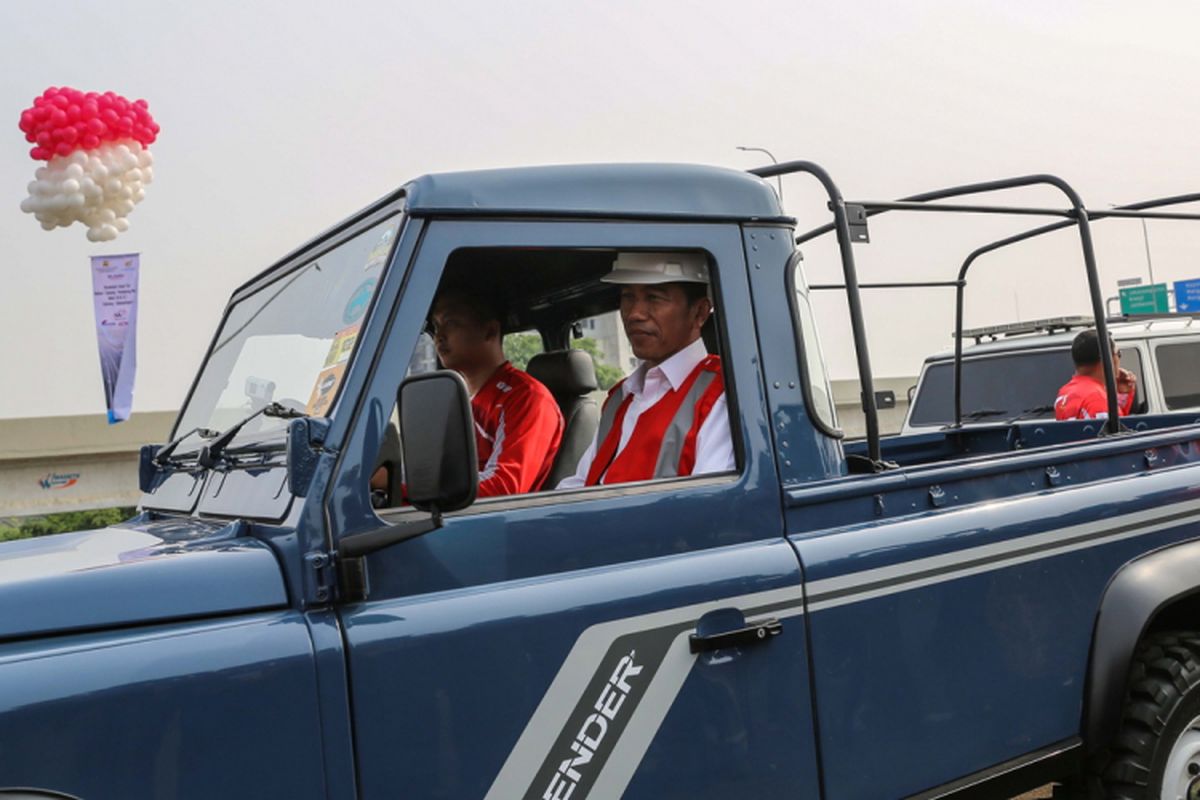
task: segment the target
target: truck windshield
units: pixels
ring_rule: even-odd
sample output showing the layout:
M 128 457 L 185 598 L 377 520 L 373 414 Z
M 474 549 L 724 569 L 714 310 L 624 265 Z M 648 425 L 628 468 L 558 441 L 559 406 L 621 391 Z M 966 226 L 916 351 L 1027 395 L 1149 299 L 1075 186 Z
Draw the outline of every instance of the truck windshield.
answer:
M 1053 418 L 1053 405 L 1058 392 L 1075 371 L 1069 349 L 1056 350 L 1029 351 L 964 360 L 963 367 L 962 405 L 964 422 L 1001 422 L 1018 417 L 1026 419 Z M 954 420 L 954 363 L 947 361 L 928 365 L 913 404 L 909 424 L 915 426 L 952 424 Z
M 257 290 L 231 307 L 175 430 L 202 428 L 221 430 L 274 401 L 312 416 L 325 416 L 332 408 L 355 345 L 356 339 L 395 243 L 401 219 L 398 214 L 362 232 Z M 287 418 L 262 415 L 244 427 L 238 437 L 260 439 L 287 426 Z M 180 450 L 185 450 L 204 441 L 193 435 Z

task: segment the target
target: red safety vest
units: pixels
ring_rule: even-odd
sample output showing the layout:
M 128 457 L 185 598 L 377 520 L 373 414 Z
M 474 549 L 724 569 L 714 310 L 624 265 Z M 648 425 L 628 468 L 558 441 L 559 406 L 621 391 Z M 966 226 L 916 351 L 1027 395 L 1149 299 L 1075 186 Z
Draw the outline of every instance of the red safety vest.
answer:
M 617 395 L 624 382 L 620 382 L 611 389 L 605 401 L 597 434 L 597 449 L 584 485 L 611 484 L 660 478 L 690 475 L 696 461 L 696 442 L 699 431 L 712 408 L 724 392 L 720 358 L 710 354 L 696 366 L 679 388 L 670 390 L 652 406 L 641 413 L 624 448 L 617 452 L 625 415 L 634 395 L 628 393 L 617 403 Z

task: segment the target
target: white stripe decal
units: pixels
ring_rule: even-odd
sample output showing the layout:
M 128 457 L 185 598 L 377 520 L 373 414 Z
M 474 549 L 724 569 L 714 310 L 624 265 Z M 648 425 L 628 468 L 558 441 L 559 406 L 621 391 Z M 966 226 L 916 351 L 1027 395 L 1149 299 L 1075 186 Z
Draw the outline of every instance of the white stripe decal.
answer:
M 678 634 L 645 696 L 636 709 L 623 736 L 619 740 L 592 790 L 587 796 L 588 800 L 618 800 L 623 794 L 681 689 L 697 657 L 689 651 L 689 630 Z M 764 615 L 780 619 L 801 615 L 804 608 L 798 606 Z M 754 622 L 760 615 L 754 615 L 748 622 Z
M 1008 567 L 1139 536 L 1196 522 L 1197 516 L 1178 518 L 1182 514 L 1200 511 L 1200 501 L 1191 501 L 1120 516 L 944 554 L 808 583 L 806 592 L 811 599 L 807 610 L 813 612 Z M 1105 530 L 1115 530 L 1112 535 L 1065 542 L 1059 547 L 1047 546 L 1061 540 L 1072 540 L 1100 533 Z M 919 578 L 921 573 L 952 568 L 963 564 L 963 569 Z M 874 589 L 866 588 L 885 581 L 894 583 Z M 984 559 L 993 559 L 984 564 L 968 565 Z M 838 597 L 826 599 L 821 597 L 838 592 Z M 1139 526 L 1132 530 L 1120 530 L 1132 525 Z M 1044 548 L 1031 552 L 1023 552 L 1032 548 Z M 852 592 L 860 587 L 864 591 Z
M 783 618 L 804 614 L 799 586 L 725 598 L 592 625 L 580 634 L 488 791 L 485 800 L 505 800 L 541 794 L 542 787 L 531 785 L 610 650 L 621 636 L 679 625 L 692 625 L 707 612 L 736 606 L 751 620 L 768 616 Z M 1128 539 L 1192 523 L 1200 519 L 1200 499 L 971 548 L 808 583 L 809 612 L 832 608 Z M 574 794 L 571 800 L 616 800 L 624 793 L 697 659 L 688 646 L 689 628 L 676 633 L 628 721 L 590 789 Z
M 694 622 L 709 611 L 734 607 L 747 611 L 758 607 L 789 603 L 795 603 L 795 609 L 773 615 L 802 614 L 799 586 L 731 597 L 592 625 L 580 634 L 487 793 L 484 800 L 513 800 L 524 796 L 608 651 L 617 638 L 624 635 L 672 625 Z M 598 779 L 597 789 L 620 782 L 607 776 L 608 768 L 615 767 L 633 754 L 627 751 L 625 740 L 633 735 L 642 744 L 621 787 L 627 783 L 696 659 L 687 649 L 686 630 L 671 646 L 667 656 L 626 728 Z

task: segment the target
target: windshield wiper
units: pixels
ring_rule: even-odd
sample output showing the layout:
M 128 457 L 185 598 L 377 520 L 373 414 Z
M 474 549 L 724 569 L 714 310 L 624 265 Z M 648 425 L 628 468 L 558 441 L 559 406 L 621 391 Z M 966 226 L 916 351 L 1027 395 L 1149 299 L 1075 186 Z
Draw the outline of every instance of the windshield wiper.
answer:
M 200 452 L 199 464 L 207 469 L 216 466 L 218 458 L 246 424 L 259 416 L 263 416 L 288 419 L 308 416 L 304 412 L 276 402 L 272 402 L 250 414 L 217 435 L 215 439 Z
M 195 427 L 170 441 L 161 448 L 155 455 L 153 460 L 156 465 L 161 466 L 165 466 L 168 462 L 169 458 L 182 442 L 193 435 L 198 435 L 206 439 L 210 439 L 219 435 L 219 432 L 203 427 Z
M 1042 405 L 1025 409 L 1017 415 L 1008 420 L 1010 422 L 1020 421 L 1036 415 L 1052 412 L 1054 411 L 1054 405 Z
M 976 420 L 987 417 L 1007 415 L 1007 410 L 983 408 L 962 415 L 963 419 Z

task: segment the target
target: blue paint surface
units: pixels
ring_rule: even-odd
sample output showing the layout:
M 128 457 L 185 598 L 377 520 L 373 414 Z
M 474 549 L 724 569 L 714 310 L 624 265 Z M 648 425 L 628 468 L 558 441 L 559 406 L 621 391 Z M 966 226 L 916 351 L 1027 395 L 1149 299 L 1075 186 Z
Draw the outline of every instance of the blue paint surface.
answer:
M 627 797 L 710 796 L 878 798 L 916 793 L 1080 734 L 1094 616 L 1112 575 L 1146 552 L 1200 536 L 1193 518 L 1055 551 L 1055 537 L 1120 530 L 1123 517 L 1200 504 L 1200 438 L 1187 415 L 1138 418 L 1138 435 L 1098 439 L 1089 424 L 1030 422 L 885 440 L 883 453 L 901 466 L 880 474 L 849 474 L 845 454 L 858 450 L 813 426 L 803 389 L 802 355 L 785 286 L 793 235 L 768 184 L 743 172 L 672 165 L 614 165 L 490 171 L 421 177 L 247 284 L 242 294 L 404 206 L 408 211 L 371 307 L 344 309 L 362 320 L 361 357 L 351 363 L 302 498 L 290 496 L 281 451 L 231 469 L 162 469 L 142 502 L 155 511 L 113 528 L 0 545 L 0 785 L 26 785 L 93 798 L 309 797 L 334 799 L 483 797 L 519 747 L 569 657 L 591 681 L 632 638 L 587 644 L 590 632 L 632 617 L 658 632 L 658 615 L 695 608 L 671 641 L 683 643 L 692 627 L 740 618 L 733 598 L 774 591 L 793 599 L 778 638 L 712 655 L 686 656 L 673 694 L 628 771 Z M 338 599 L 329 555 L 338 539 L 421 517 L 412 509 L 378 517 L 365 490 L 394 398 L 449 254 L 461 247 L 692 249 L 709 253 L 719 274 L 726 382 L 736 402 L 737 475 L 484 502 L 446 517 L 444 528 L 369 555 L 370 598 L 363 602 Z M 554 729 L 531 771 L 561 755 Z M 567 697 L 586 711 L 590 694 Z

